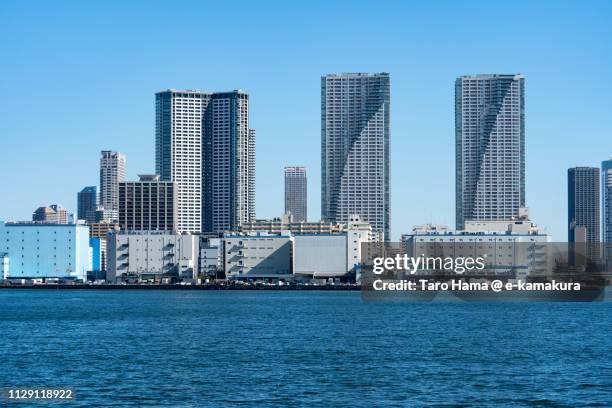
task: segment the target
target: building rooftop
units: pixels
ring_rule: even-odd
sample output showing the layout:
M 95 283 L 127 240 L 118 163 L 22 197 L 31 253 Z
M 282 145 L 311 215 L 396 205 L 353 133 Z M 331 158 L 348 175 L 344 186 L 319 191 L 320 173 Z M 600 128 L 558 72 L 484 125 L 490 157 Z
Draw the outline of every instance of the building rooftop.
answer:
M 52 227 L 66 227 L 83 226 L 87 227 L 87 225 L 83 223 L 54 223 L 35 221 L 13 221 L 5 222 L 0 220 L 0 225 L 15 226 L 29 226 Z
M 370 74 L 371 73 L 358 72 L 354 73 L 348 72 L 346 73 L 337 74 L 333 73 L 322 76 L 325 77 L 366 77 L 385 76 L 389 76 L 389 73 L 385 72 L 376 73 Z
M 150 182 L 158 181 L 160 180 L 160 176 L 156 174 L 145 174 L 141 175 L 138 175 L 139 179 L 139 181 L 152 181 Z
M 167 89 L 156 92 L 156 94 L 171 93 L 181 93 L 203 95 L 207 95 L 230 94 L 234 94 L 234 93 L 247 95 L 247 92 L 241 89 L 237 89 L 230 91 L 204 91 L 195 89 L 189 90 L 179 90 L 172 88 Z
M 524 78 L 524 75 L 520 73 L 516 73 L 518 74 L 485 74 L 465 75 L 459 76 L 459 79 L 482 79 L 503 78 L 516 78 L 514 79 Z

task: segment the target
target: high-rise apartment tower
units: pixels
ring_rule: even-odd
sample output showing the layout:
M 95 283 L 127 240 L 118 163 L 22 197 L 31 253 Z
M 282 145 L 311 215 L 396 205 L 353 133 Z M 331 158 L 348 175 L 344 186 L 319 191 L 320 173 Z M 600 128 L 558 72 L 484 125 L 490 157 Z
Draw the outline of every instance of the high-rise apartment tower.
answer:
M 369 74 L 363 73 L 347 73 L 339 75 L 326 75 L 321 78 L 321 175 L 322 179 L 321 194 L 322 218 L 335 223 L 347 223 L 352 215 L 358 215 L 372 226 L 374 238 L 381 240 L 390 240 L 390 78 L 388 73 Z
M 291 212 L 294 222 L 307 221 L 307 176 L 305 167 L 285 167 L 284 171 L 285 183 L 285 213 Z
M 493 75 L 462 76 L 456 79 L 455 86 L 456 179 L 456 229 L 463 230 L 467 220 L 511 220 L 519 218 L 520 208 L 525 207 L 525 148 L 524 77 L 520 75 Z
M 587 249 L 587 255 L 598 262 L 600 253 L 599 249 L 600 237 L 600 172 L 599 168 L 593 167 L 576 167 L 568 169 L 568 242 L 573 243 L 577 243 L 584 242 L 588 244 Z
M 177 231 L 182 232 L 218 232 L 237 229 L 242 222 L 246 222 L 255 217 L 255 181 L 254 176 L 255 154 L 255 131 L 249 128 L 248 94 L 241 91 L 210 93 L 195 91 L 185 91 L 167 90 L 156 94 L 156 171 L 163 181 L 174 181 L 177 186 Z
M 102 151 L 100 158 L 100 198 L 99 200 L 100 206 L 114 214 L 111 221 L 115 221 L 118 213 L 119 201 L 119 183 L 125 180 L 125 175 L 126 157 L 122 153 L 114 151 Z

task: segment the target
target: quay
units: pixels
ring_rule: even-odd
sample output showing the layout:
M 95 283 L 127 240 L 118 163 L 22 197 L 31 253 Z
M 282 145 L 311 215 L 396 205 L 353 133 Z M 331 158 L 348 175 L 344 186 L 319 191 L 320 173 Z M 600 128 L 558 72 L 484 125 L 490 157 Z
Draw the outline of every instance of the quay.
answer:
M 189 285 L 175 284 L 83 284 L 77 283 L 63 284 L 0 284 L 0 289 L 24 289 L 47 290 L 193 290 L 264 290 L 287 291 L 360 291 L 362 286 L 354 284 L 327 284 L 315 285 L 293 284 L 278 285 L 257 283 L 250 284 L 244 283 L 229 283 L 210 283 Z

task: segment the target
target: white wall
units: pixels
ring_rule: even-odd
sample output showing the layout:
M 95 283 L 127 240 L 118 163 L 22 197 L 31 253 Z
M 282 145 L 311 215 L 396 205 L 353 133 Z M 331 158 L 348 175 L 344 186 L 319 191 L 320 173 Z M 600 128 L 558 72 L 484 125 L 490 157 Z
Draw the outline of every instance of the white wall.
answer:
M 294 238 L 294 274 L 321 277 L 329 277 L 345 275 L 348 271 L 347 258 L 347 237 L 343 234 L 335 234 L 333 235 L 296 235 Z

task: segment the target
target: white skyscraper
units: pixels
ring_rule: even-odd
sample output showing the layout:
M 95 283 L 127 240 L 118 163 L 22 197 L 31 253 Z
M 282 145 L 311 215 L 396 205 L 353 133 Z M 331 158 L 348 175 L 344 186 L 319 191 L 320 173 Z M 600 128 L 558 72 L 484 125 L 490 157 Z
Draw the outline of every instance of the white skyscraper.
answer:
M 254 214 L 254 179 L 249 172 L 254 169 L 254 131 L 249 128 L 249 117 L 248 94 L 241 91 L 232 92 L 214 93 L 211 97 L 211 132 L 207 135 L 205 149 L 211 151 L 208 155 L 211 159 L 205 173 L 205 183 L 207 187 L 205 194 L 205 211 L 203 219 L 205 231 L 212 232 L 219 232 L 239 229 L 241 223 L 250 221 Z
M 256 133 L 255 129 L 249 129 L 249 153 L 248 184 L 248 217 L 249 221 L 255 220 L 256 216 L 256 153 Z
M 525 206 L 525 143 L 524 110 L 524 77 L 520 75 L 478 75 L 458 77 L 455 84 L 456 132 L 456 228 L 462 231 L 467 220 L 511 220 L 519 217 L 519 209 Z
M 248 105 L 248 94 L 241 91 L 213 93 L 168 90 L 156 94 L 156 170 L 162 180 L 173 181 L 177 183 L 177 231 L 214 232 L 238 229 L 240 224 L 255 217 L 255 187 L 254 183 L 255 145 L 255 131 L 249 128 Z
M 359 73 L 337 75 L 329 75 L 321 77 L 321 124 L 322 128 L 321 155 L 322 188 L 321 192 L 322 218 L 334 222 L 347 223 L 352 215 L 358 215 L 372 226 L 375 239 L 390 240 L 390 158 L 389 154 L 390 136 L 390 78 L 388 73 L 371 74 Z
M 608 268 L 612 267 L 612 158 L 601 163 L 601 192 L 602 206 L 601 210 L 603 243 L 604 243 L 604 252 L 606 264 Z
M 603 238 L 603 242 L 608 243 L 612 243 L 612 159 L 603 161 L 601 167 L 601 183 L 602 193 L 601 191 L 602 202 Z
M 110 214 L 112 214 L 112 221 L 116 221 L 118 216 L 119 202 L 119 183 L 125 180 L 125 175 L 126 157 L 122 153 L 114 151 L 102 151 L 100 158 L 100 195 L 99 204 Z
M 293 216 L 293 221 L 307 221 L 307 176 L 305 167 L 285 167 L 285 213 L 290 212 Z
M 177 198 L 176 213 L 177 231 L 201 232 L 202 216 L 203 138 L 206 112 L 210 99 L 210 94 L 196 91 L 182 91 L 168 90 L 156 94 L 156 172 L 163 181 L 175 181 L 177 188 Z

